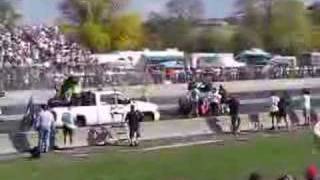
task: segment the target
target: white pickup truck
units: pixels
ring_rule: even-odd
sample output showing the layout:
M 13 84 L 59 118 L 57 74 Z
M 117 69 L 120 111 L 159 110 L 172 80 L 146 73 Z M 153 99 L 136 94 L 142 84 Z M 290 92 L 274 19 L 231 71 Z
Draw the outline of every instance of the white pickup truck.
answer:
M 55 106 L 50 109 L 55 113 L 57 121 L 57 126 L 63 126 L 62 118 L 65 113 L 71 113 L 75 118 L 75 124 L 79 127 L 94 125 L 107 124 L 111 124 L 124 122 L 126 115 L 130 110 L 130 106 L 134 105 L 137 110 L 141 111 L 144 115 L 144 121 L 156 121 L 160 119 L 160 114 L 157 105 L 152 103 L 135 100 L 130 99 L 119 91 L 97 91 L 93 92 L 84 92 L 83 91 L 81 101 L 79 104 L 70 106 Z

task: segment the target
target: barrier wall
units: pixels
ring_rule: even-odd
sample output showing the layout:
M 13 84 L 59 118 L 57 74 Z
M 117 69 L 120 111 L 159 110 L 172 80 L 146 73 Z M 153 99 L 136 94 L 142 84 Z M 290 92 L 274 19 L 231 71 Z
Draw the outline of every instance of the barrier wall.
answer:
M 142 123 L 141 131 L 142 133 L 142 140 L 150 140 L 171 138 L 178 137 L 185 137 L 199 135 L 226 133 L 230 132 L 230 117 L 224 116 L 225 117 L 211 118 L 206 118 L 188 119 L 153 122 L 148 122 Z M 0 154 L 4 154 L 20 152 L 37 145 L 37 132 L 21 132 L 19 133 L 9 133 L 0 135 Z M 255 131 L 262 127 L 266 129 L 271 127 L 271 120 L 268 113 L 261 113 L 263 114 L 242 115 L 240 116 L 242 122 L 240 127 L 241 131 Z M 89 145 L 88 138 L 88 133 L 90 128 L 80 128 L 75 131 L 74 138 L 74 143 L 72 147 L 81 147 Z M 303 123 L 302 111 L 295 111 L 289 114 L 289 118 L 291 122 L 296 122 Z M 65 146 L 63 142 L 63 138 L 61 130 L 56 134 L 56 144 L 61 148 L 66 148 L 71 146 Z M 317 120 L 317 112 L 313 116 L 314 120 Z M 284 128 L 284 121 L 280 125 Z M 260 122 L 259 126 L 256 122 Z
M 217 82 L 213 84 L 219 85 L 221 84 L 225 86 L 225 87 L 229 93 L 254 92 L 260 91 L 283 90 L 293 90 L 305 88 L 316 88 L 320 87 L 320 78 L 307 78 L 303 79 L 292 79 L 270 80 L 253 80 L 245 81 L 223 82 Z M 160 84 L 162 85 L 138 86 L 127 86 L 117 87 L 115 88 L 127 94 L 130 97 L 137 98 L 141 97 L 146 90 L 149 97 L 179 97 L 184 95 L 187 91 L 187 84 L 172 84 L 166 85 Z M 32 90 L 28 91 L 12 91 L 8 92 L 5 98 L 0 98 L 0 106 L 11 106 L 25 104 L 25 106 L 28 102 L 30 97 L 33 96 L 35 102 L 47 102 L 48 99 L 54 96 L 54 91 L 50 90 Z M 170 89 L 170 94 L 168 94 L 168 89 Z

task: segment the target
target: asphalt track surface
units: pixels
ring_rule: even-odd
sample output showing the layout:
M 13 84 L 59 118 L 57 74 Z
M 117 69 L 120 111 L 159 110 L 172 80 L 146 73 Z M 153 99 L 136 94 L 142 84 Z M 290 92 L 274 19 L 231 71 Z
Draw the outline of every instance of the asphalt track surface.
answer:
M 270 97 L 271 91 L 259 91 L 255 92 L 246 92 L 236 93 L 230 94 L 239 98 L 241 102 L 248 101 L 252 101 L 248 103 L 241 103 L 240 110 L 240 114 L 254 114 L 264 112 L 268 112 L 269 108 L 269 104 L 266 100 Z M 150 101 L 159 105 L 162 118 L 160 119 L 164 120 L 175 119 L 183 118 L 184 116 L 179 114 L 178 109 L 178 103 L 180 96 L 163 96 L 159 97 L 150 97 Z M 10 115 L 23 114 L 25 113 L 26 105 L 21 104 L 21 105 L 0 106 L 2 111 L 2 115 Z M 301 90 L 288 90 L 287 92 L 293 97 L 301 96 Z M 320 88 L 311 89 L 312 95 L 320 95 Z M 274 91 L 279 95 L 283 94 L 283 91 Z

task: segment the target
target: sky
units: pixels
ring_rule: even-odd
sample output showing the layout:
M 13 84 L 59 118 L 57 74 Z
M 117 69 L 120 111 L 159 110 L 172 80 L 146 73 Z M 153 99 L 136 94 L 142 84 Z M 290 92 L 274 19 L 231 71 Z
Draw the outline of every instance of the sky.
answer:
M 58 4 L 63 0 L 21 0 L 19 6 L 19 10 L 23 17 L 23 23 L 28 24 L 39 24 L 41 23 L 52 24 L 59 16 Z M 222 17 L 226 17 L 234 12 L 234 4 L 235 0 L 203 0 L 205 4 L 206 10 L 206 17 L 210 18 L 212 17 L 217 18 Z M 168 0 L 130 0 L 132 1 L 129 7 L 129 10 L 141 14 L 145 19 L 149 13 L 153 11 L 158 12 L 163 11 L 165 4 Z M 302 0 L 307 2 L 314 1 L 312 0 Z

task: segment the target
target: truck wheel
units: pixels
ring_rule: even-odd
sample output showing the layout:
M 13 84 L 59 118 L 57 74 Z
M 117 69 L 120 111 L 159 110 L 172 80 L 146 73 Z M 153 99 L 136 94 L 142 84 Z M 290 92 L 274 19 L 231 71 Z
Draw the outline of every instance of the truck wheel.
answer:
M 84 116 L 77 116 L 76 121 L 76 125 L 79 127 L 85 127 L 86 125 L 86 121 Z
M 144 121 L 151 122 L 149 121 L 154 121 L 154 117 L 153 113 L 144 113 Z

